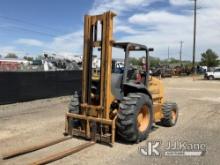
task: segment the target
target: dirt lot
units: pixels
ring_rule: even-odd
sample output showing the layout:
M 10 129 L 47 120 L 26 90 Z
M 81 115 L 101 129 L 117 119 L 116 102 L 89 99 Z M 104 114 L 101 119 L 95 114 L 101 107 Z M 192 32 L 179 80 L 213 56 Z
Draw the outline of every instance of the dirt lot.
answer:
M 57 161 L 50 163 L 55 165 L 62 164 L 68 165 L 83 164 L 169 164 L 211 164 L 209 165 L 219 164 L 220 146 L 220 81 L 208 81 L 202 80 L 192 81 L 192 78 L 173 78 L 164 80 L 167 100 L 176 101 L 180 111 L 179 120 L 176 126 L 171 128 L 159 127 L 152 132 L 147 140 L 150 141 L 157 139 L 162 141 L 161 151 L 164 151 L 168 141 L 185 141 L 189 143 L 205 143 L 207 148 L 205 155 L 201 157 L 173 157 L 169 156 L 155 157 L 144 156 L 139 153 L 138 148 L 145 145 L 146 141 L 138 144 L 124 144 L 117 141 L 113 148 L 104 145 L 98 144 L 72 155 Z M 61 97 L 59 98 L 40 100 L 29 102 L 0 106 L 0 154 L 23 146 L 35 144 L 62 136 L 64 128 L 64 114 L 67 110 L 70 97 Z M 71 139 L 71 140 L 25 155 L 9 160 L 4 161 L 0 159 L 0 164 L 10 165 L 12 164 L 21 165 L 30 163 L 49 154 L 54 153 L 63 149 L 84 143 L 84 141 L 79 139 Z

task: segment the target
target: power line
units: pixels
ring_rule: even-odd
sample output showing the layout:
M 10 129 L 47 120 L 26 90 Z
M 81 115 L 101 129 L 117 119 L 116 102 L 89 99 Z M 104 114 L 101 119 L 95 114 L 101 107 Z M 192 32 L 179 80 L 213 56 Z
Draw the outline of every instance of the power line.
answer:
M 48 29 L 53 31 L 56 32 L 67 33 L 65 32 L 60 30 L 50 27 L 43 25 L 41 25 L 27 21 L 20 19 L 6 16 L 0 15 L 0 18 L 7 20 L 13 21 L 21 23 L 26 24 L 33 26 L 38 26 L 39 27 Z
M 40 31 L 38 31 L 34 30 L 21 27 L 15 26 L 1 27 L 0 25 L 0 29 L 1 28 L 5 30 L 16 31 L 17 30 L 31 33 L 35 33 L 48 36 L 51 37 L 55 37 L 58 35 L 53 34 Z

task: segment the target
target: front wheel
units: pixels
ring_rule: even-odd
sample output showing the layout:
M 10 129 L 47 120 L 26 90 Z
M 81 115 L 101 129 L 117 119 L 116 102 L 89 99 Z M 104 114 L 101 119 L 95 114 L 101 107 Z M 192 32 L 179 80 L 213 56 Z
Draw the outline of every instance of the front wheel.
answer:
M 120 107 L 118 113 L 118 117 L 116 122 L 117 126 L 117 135 L 127 142 L 139 142 L 145 140 L 150 132 L 152 126 L 153 120 L 152 101 L 148 95 L 140 93 L 130 93 L 132 94 L 128 94 L 128 96 L 123 98 L 122 102 L 120 103 Z
M 210 80 L 214 80 L 214 76 L 210 75 L 212 76 L 208 76 L 209 81 Z

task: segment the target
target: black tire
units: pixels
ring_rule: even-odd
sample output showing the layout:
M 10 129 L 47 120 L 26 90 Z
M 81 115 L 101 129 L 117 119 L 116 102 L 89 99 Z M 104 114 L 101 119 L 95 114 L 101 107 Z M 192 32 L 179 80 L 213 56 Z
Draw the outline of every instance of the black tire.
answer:
M 172 126 L 176 125 L 176 124 L 178 117 L 178 108 L 176 103 L 164 103 L 162 107 L 163 115 L 164 116 L 161 120 L 161 121 L 160 125 L 168 127 L 172 127 Z
M 212 76 L 208 76 L 208 80 L 214 80 L 214 76 L 210 75 Z
M 69 105 L 69 113 L 79 114 L 80 112 L 80 106 L 79 97 L 77 93 L 75 93 L 72 98 Z M 70 119 L 69 122 L 69 124 L 71 124 L 73 128 L 76 128 L 80 126 L 80 121 L 78 120 Z
M 123 98 L 123 99 L 119 106 L 118 117 L 116 122 L 117 128 L 117 135 L 127 142 L 139 142 L 145 140 L 148 136 L 149 132 L 150 133 L 153 121 L 152 101 L 148 95 L 140 93 L 130 93 L 132 94 L 128 94 L 128 96 Z M 140 126 L 138 126 L 138 123 L 137 118 L 141 111 L 142 111 L 143 107 L 146 107 L 147 115 L 148 117 L 146 121 L 146 129 L 144 126 L 144 130 L 140 131 Z M 145 121 L 144 118 L 143 121 Z

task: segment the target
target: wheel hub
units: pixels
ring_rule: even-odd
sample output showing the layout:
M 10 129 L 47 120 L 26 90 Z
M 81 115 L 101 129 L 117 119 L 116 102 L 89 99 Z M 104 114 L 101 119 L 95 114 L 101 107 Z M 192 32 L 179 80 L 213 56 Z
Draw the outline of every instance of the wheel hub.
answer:
M 141 132 L 145 131 L 149 125 L 150 120 L 150 116 L 149 111 L 146 105 L 142 106 L 142 107 L 137 117 L 137 122 L 138 130 Z
M 173 123 L 175 123 L 177 116 L 176 111 L 174 110 L 172 110 L 171 116 L 172 114 L 172 119 Z

